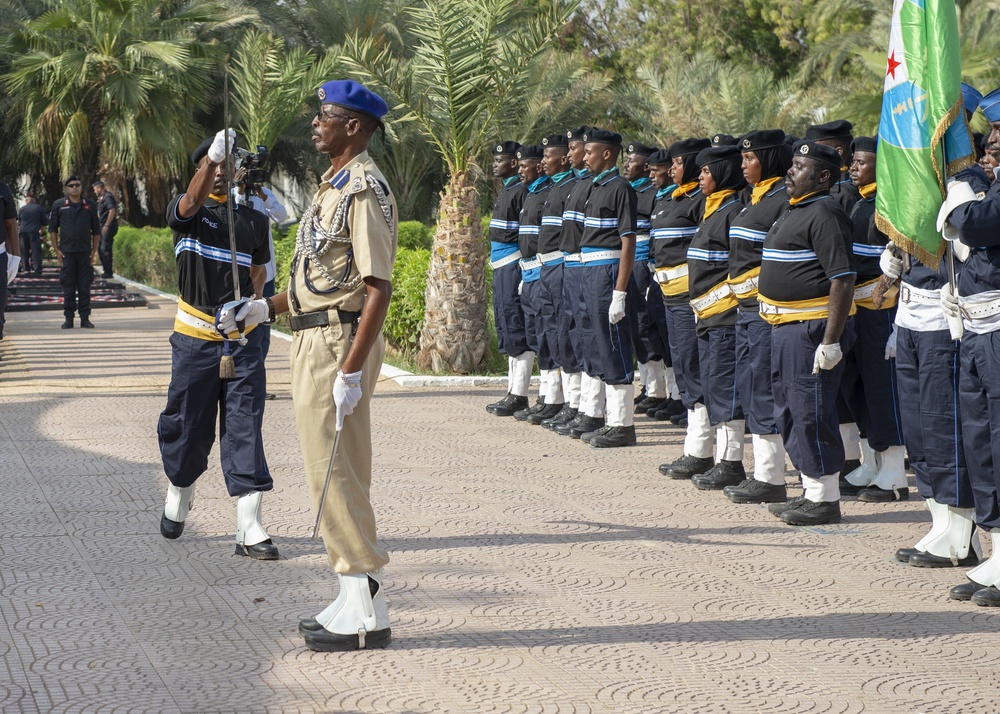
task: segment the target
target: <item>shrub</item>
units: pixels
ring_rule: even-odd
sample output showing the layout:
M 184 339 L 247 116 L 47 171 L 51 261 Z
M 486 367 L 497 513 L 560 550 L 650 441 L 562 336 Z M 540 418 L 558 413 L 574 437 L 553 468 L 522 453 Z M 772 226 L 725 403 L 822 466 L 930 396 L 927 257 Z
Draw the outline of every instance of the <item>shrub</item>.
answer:
M 425 225 L 418 221 L 402 221 L 398 227 L 398 244 L 400 249 L 419 250 L 417 249 L 431 250 L 434 229 Z
M 273 235 L 273 241 L 276 271 L 275 276 L 275 287 L 277 294 L 286 290 L 295 248 L 295 242 L 298 224 L 296 223 L 289 226 L 283 231 L 274 230 Z
M 116 235 L 114 250 L 116 271 L 126 277 L 163 291 L 173 293 L 177 293 L 177 276 L 172 231 L 168 228 L 137 228 L 122 225 Z
M 400 248 L 397 252 L 396 259 L 393 269 L 393 292 L 383 330 L 385 338 L 390 346 L 407 355 L 414 355 L 419 345 L 419 337 L 424 318 L 427 275 L 430 259 L 430 251 L 425 249 L 413 249 Z

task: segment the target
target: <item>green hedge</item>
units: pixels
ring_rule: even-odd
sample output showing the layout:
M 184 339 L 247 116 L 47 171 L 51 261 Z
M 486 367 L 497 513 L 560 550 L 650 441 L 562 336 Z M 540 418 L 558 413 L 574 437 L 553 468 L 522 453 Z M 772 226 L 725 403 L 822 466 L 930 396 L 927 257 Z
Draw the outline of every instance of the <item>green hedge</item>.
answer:
M 398 244 L 400 249 L 419 250 L 419 249 L 430 250 L 432 245 L 434 228 L 425 225 L 418 221 L 402 221 L 398 227 Z
M 122 225 L 119 229 L 115 239 L 114 251 L 115 271 L 128 278 L 166 292 L 177 293 L 177 277 L 172 232 L 169 228 L 137 228 Z

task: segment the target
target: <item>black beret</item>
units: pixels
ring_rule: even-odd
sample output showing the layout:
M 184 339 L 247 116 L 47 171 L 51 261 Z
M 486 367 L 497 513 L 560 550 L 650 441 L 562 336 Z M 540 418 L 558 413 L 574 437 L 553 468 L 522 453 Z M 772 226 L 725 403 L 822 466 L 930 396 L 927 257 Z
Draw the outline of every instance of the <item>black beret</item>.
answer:
M 738 159 L 741 159 L 741 153 L 737 147 L 732 145 L 722 145 L 706 148 L 699 152 L 696 158 L 696 163 L 700 166 L 705 166 L 715 162 Z
M 646 156 L 650 156 L 657 151 L 656 147 L 649 146 L 636 142 L 631 142 L 627 148 L 627 153 Z
M 708 139 L 700 138 L 691 138 L 676 142 L 669 147 L 669 151 L 672 157 L 681 157 L 698 153 L 703 150 L 710 147 L 711 143 Z
M 820 162 L 824 162 L 838 169 L 842 167 L 843 161 L 839 152 L 835 148 L 807 139 L 797 141 L 793 148 L 793 156 L 804 156 Z
M 852 138 L 853 125 L 848 120 L 837 120 L 828 123 L 809 126 L 805 138 L 814 141 L 840 139 L 848 139 Z
M 491 153 L 494 155 L 507 155 L 514 156 L 519 148 L 521 147 L 521 144 L 515 141 L 502 141 L 493 146 Z
M 592 127 L 584 135 L 583 140 L 588 143 L 598 143 L 611 146 L 621 147 L 622 143 L 622 138 L 620 134 L 608 130 Z
M 711 139 L 712 146 L 735 145 L 737 140 L 731 135 L 723 133 L 717 133 Z
M 562 134 L 552 134 L 545 137 L 540 141 L 543 148 L 554 147 L 561 147 L 563 148 L 568 147 L 568 138 Z
M 579 141 L 584 141 L 584 135 L 592 128 L 586 124 L 575 129 L 571 129 L 566 132 L 566 135 L 568 142 Z
M 206 139 L 195 149 L 191 156 L 192 160 L 195 165 L 199 164 L 201 160 L 205 157 L 214 140 L 214 136 Z
M 787 145 L 793 146 L 800 140 L 799 137 L 790 134 L 786 134 L 784 140 Z
M 772 130 L 757 130 L 749 132 L 741 137 L 738 142 L 738 146 L 741 151 L 750 152 L 766 149 L 778 148 L 785 145 L 786 136 L 782 130 L 778 129 Z
M 859 136 L 852 141 L 851 148 L 852 153 L 858 151 L 873 153 L 877 153 L 877 137 L 871 137 Z
M 659 166 L 672 164 L 672 157 L 669 151 L 665 149 L 659 149 L 648 156 L 647 163 L 651 166 Z
M 74 174 L 74 175 L 69 176 L 64 182 L 64 186 L 74 181 L 83 183 L 82 182 L 80 178 L 80 177 Z
M 981 138 L 979 142 L 981 148 L 985 151 L 989 145 L 989 134 L 978 134 Z
M 534 159 L 539 160 L 543 158 L 543 146 L 535 144 L 537 145 L 526 145 L 519 148 L 516 153 L 516 158 L 520 160 L 525 159 Z

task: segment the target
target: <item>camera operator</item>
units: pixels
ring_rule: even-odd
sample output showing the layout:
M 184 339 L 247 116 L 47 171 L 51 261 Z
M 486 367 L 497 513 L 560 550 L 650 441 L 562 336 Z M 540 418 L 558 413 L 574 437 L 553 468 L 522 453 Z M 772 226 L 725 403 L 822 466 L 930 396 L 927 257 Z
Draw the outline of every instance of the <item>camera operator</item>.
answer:
M 232 190 L 232 194 L 238 205 L 248 205 L 267 216 L 272 223 L 280 223 L 286 220 L 288 215 L 287 211 L 271 190 L 254 181 L 248 181 L 248 169 L 244 166 L 236 170 L 235 179 L 236 185 Z M 262 297 L 273 297 L 276 291 L 275 282 L 276 269 L 275 254 L 271 228 L 269 224 L 268 237 L 271 258 L 266 267 L 266 274 Z M 261 341 L 262 358 L 266 362 L 270 344 L 270 325 L 262 324 L 260 328 L 262 332 Z M 270 400 L 275 398 L 274 394 L 266 392 L 264 398 Z

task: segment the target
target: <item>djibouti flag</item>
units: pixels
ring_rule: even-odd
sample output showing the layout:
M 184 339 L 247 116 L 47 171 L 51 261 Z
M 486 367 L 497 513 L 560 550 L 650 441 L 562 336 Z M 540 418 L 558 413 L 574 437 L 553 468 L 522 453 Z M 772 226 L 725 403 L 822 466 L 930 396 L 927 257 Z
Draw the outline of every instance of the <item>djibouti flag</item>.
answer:
M 936 229 L 936 216 L 946 194 L 946 178 L 974 162 L 973 140 L 966 122 L 961 93 L 961 60 L 955 0 L 894 0 L 880 123 L 877 165 L 876 225 L 898 246 L 929 266 L 938 267 L 944 248 L 943 239 Z

